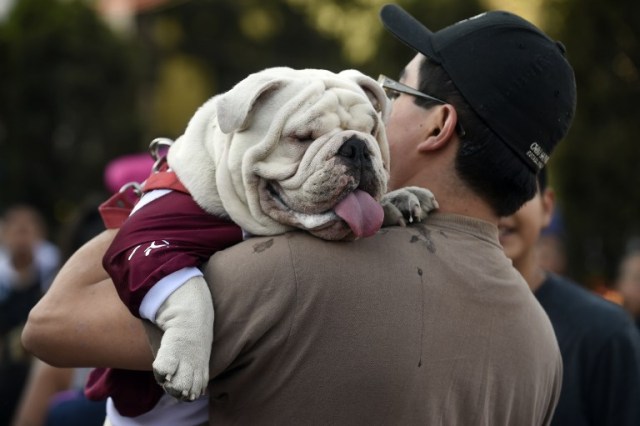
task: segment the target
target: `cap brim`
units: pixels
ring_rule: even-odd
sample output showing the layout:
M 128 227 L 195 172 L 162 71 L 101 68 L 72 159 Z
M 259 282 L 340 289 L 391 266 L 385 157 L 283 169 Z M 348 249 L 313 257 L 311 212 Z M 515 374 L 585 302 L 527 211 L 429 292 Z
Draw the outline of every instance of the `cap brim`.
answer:
M 428 29 L 422 24 L 398 5 L 394 4 L 387 4 L 382 7 L 380 11 L 380 18 L 385 28 L 406 45 L 439 63 L 440 62 L 432 46 L 432 38 L 433 32 Z

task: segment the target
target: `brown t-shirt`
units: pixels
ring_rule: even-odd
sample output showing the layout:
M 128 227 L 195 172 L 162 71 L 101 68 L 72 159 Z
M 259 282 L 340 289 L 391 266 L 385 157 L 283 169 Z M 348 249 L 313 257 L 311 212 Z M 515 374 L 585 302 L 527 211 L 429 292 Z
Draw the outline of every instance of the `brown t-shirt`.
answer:
M 386 228 L 373 237 L 349 243 L 327 242 L 298 232 L 276 237 L 253 238 L 213 256 L 205 272 L 212 289 L 216 315 L 211 367 L 210 406 L 211 424 L 218 426 L 231 424 L 316 425 L 547 425 L 560 393 L 562 362 L 554 334 L 548 318 L 499 245 L 497 228 L 489 223 L 460 216 L 436 213 L 419 226 Z

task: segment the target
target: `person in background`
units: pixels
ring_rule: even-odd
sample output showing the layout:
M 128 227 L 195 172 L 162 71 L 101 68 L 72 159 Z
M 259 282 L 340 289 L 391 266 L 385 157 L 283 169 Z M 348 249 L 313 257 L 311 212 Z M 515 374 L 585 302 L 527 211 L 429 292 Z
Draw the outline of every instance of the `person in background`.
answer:
M 34 359 L 24 391 L 22 395 L 11 426 L 101 426 L 104 422 L 106 409 L 104 401 L 90 401 L 85 396 L 83 390 L 90 368 L 60 368 L 52 366 L 38 359 Z M 65 227 L 60 237 L 59 246 L 63 258 L 67 259 L 84 244 L 105 229 L 98 207 L 106 198 L 104 194 L 96 195 L 87 198 L 78 208 L 71 220 Z M 103 176 L 105 189 L 110 194 L 117 192 L 130 182 L 140 183 L 148 177 L 154 162 L 153 158 L 147 153 L 123 155 L 114 159 L 106 165 Z M 125 195 L 132 195 L 129 190 Z
M 58 248 L 47 240 L 47 230 L 44 218 L 39 210 L 29 204 L 17 204 L 8 208 L 3 214 L 0 253 L 0 424 L 8 424 L 12 417 L 19 397 L 25 383 L 31 361 L 31 357 L 24 349 L 20 341 L 20 333 L 31 309 L 38 301 L 51 282 L 59 266 L 60 258 Z
M 557 337 L 563 361 L 563 376 L 562 389 L 552 424 L 577 426 L 586 425 L 628 426 L 640 425 L 640 336 L 628 315 L 617 305 L 569 280 L 544 269 L 540 266 L 537 242 L 542 230 L 549 224 L 554 210 L 555 194 L 546 184 L 546 172 L 543 168 L 539 176 L 539 189 L 535 197 L 512 215 L 501 219 L 499 224 L 500 240 L 508 257 L 512 259 L 515 267 L 523 276 L 536 297 L 549 316 Z
M 89 401 L 84 397 L 82 391 L 88 370 L 80 368 L 58 368 L 34 358 L 31 364 L 29 374 L 14 415 L 12 426 L 101 426 L 104 422 L 105 404 Z M 77 210 L 73 218 L 62 231 L 59 245 L 62 255 L 66 259 L 86 242 L 104 230 L 104 226 L 97 208 L 102 197 L 89 197 Z
M 558 209 L 555 208 L 549 225 L 543 229 L 537 243 L 539 250 L 539 263 L 544 270 L 560 275 L 567 275 L 567 262 L 566 249 L 564 237 L 564 226 L 563 221 Z
M 48 240 L 47 227 L 42 213 L 32 205 L 26 204 L 17 204 L 8 208 L 4 213 L 0 230 L 0 297 L 12 289 L 28 287 L 37 280 L 40 292 L 45 292 L 51 283 L 61 263 L 61 254 L 59 249 L 55 244 Z
M 618 273 L 616 278 L 615 287 L 622 299 L 623 307 L 627 310 L 634 320 L 640 331 L 640 239 L 634 238 L 628 244 L 624 255 L 620 261 Z

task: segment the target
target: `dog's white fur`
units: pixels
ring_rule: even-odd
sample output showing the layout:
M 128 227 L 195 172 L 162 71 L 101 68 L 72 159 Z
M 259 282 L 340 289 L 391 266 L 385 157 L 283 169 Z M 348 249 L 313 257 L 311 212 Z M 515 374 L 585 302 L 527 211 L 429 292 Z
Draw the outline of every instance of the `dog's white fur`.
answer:
M 386 95 L 374 80 L 354 70 L 345 71 L 338 74 L 322 70 L 295 70 L 288 68 L 271 68 L 249 76 L 229 91 L 211 99 L 199 108 L 189 123 L 185 132 L 170 148 L 167 161 L 199 205 L 209 213 L 230 218 L 251 235 L 273 235 L 300 228 L 326 239 L 353 239 L 352 230 L 332 209 L 355 190 L 378 201 L 386 191 L 389 168 L 389 153 L 384 126 L 388 108 Z M 158 312 L 157 323 L 165 332 L 153 366 L 156 377 L 169 393 L 179 398 L 192 399 L 204 393 L 207 385 L 213 313 L 212 300 L 201 292 L 208 287 L 202 282 L 188 281 L 189 289 L 178 290 L 168 298 Z M 185 313 L 193 305 L 207 312 L 208 322 Z M 191 347 L 186 347 L 178 334 L 190 334 Z M 355 150 L 342 151 L 345 142 L 354 141 Z
M 365 143 L 376 180 L 369 189 L 373 197 L 378 199 L 385 193 L 389 167 L 389 152 L 384 129 L 384 118 L 388 111 L 387 97 L 375 81 L 352 69 L 336 74 L 323 70 L 294 70 L 287 68 L 272 68 L 249 76 L 229 91 L 211 99 L 197 111 L 186 130 L 169 151 L 168 161 L 199 205 L 212 214 L 229 217 L 246 231 L 255 235 L 271 235 L 288 231 L 296 227 L 305 228 L 304 223 L 286 223 L 265 211 L 260 199 L 260 185 L 268 181 L 277 183 L 287 197 L 295 199 L 300 216 L 298 221 L 323 222 L 321 215 L 329 212 L 336 199 L 359 186 L 356 179 L 340 192 L 333 191 L 324 199 L 310 193 L 309 187 L 324 177 L 329 183 L 338 181 L 345 168 L 332 171 L 339 148 L 348 137 L 356 136 Z M 296 141 L 294 135 L 309 137 L 309 141 Z

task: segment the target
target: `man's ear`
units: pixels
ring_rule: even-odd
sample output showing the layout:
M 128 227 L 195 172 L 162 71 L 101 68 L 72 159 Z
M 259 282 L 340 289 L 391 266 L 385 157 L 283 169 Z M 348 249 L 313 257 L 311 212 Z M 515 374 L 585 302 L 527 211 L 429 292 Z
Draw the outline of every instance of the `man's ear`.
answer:
M 543 227 L 547 227 L 551 222 L 553 214 L 555 207 L 555 200 L 556 198 L 554 190 L 548 187 L 540 194 L 542 207 L 543 217 Z
M 428 126 L 429 126 L 428 134 L 425 140 L 418 145 L 418 151 L 431 151 L 440 149 L 447 145 L 448 143 L 456 133 L 457 113 L 454 107 L 450 103 L 433 107 L 433 111 L 429 116 Z

